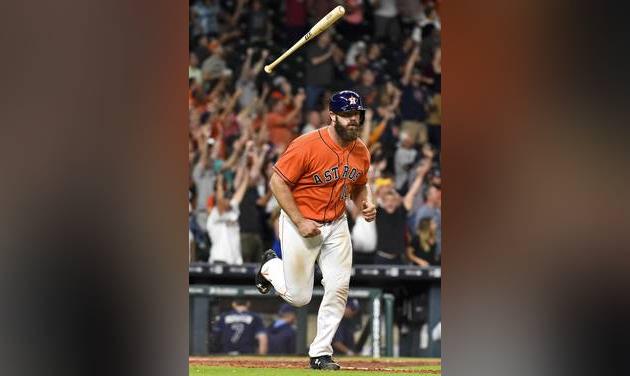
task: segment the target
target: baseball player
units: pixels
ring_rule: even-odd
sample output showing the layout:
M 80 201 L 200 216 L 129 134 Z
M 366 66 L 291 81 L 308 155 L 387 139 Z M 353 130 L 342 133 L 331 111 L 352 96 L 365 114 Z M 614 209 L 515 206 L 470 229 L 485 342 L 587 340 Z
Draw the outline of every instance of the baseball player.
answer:
M 285 302 L 280 308 L 278 312 L 278 318 L 267 328 L 268 342 L 268 354 L 295 354 L 296 346 L 296 332 L 293 326 L 297 320 L 295 308 Z
M 249 311 L 250 302 L 240 299 L 235 299 L 232 304 L 232 310 L 222 314 L 218 318 L 213 330 L 213 334 L 217 341 L 214 345 L 218 347 L 220 352 L 233 355 L 244 354 L 266 354 L 268 349 L 268 339 L 263 322 L 258 314 Z
M 353 91 L 341 91 L 331 96 L 329 104 L 330 126 L 320 128 L 299 137 L 290 143 L 275 165 L 273 174 L 270 180 L 270 188 L 282 209 L 279 221 L 279 234 L 283 256 L 280 260 L 271 249 L 264 253 L 261 266 L 256 277 L 256 286 L 261 293 L 267 294 L 272 286 L 285 301 L 296 307 L 305 306 L 311 299 L 314 280 L 314 263 L 318 263 L 323 275 L 324 294 L 318 313 L 316 336 L 309 349 L 310 367 L 316 369 L 336 370 L 341 368 L 332 358 L 333 351 L 331 342 L 344 313 L 347 300 L 352 261 L 351 237 L 345 213 L 345 200 L 352 199 L 357 206 L 362 208 L 362 214 L 367 221 L 374 221 L 376 210 L 367 181 L 367 175 L 370 163 L 369 151 L 359 138 L 365 111 L 361 97 Z

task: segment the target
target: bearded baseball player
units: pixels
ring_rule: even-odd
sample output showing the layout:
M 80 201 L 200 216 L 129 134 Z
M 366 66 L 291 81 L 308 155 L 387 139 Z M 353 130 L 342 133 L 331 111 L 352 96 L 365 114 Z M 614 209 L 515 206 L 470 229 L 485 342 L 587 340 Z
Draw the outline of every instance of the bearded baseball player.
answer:
M 323 277 L 324 295 L 318 312 L 316 336 L 309 349 L 310 367 L 314 369 L 337 370 L 341 368 L 332 358 L 332 340 L 343 316 L 347 301 L 352 262 L 352 251 L 351 238 L 345 213 L 345 201 L 350 198 L 362 210 L 362 214 L 367 221 L 374 221 L 376 210 L 367 181 L 370 158 L 368 148 L 359 138 L 365 111 L 361 98 L 356 92 L 346 90 L 336 93 L 330 98 L 329 107 L 331 125 L 302 135 L 290 143 L 275 165 L 269 185 L 282 210 L 279 222 L 279 233 L 283 258 L 279 259 L 271 249 L 264 253 L 261 266 L 256 276 L 256 286 L 262 294 L 268 293 L 272 286 L 285 301 L 297 308 L 308 304 L 312 297 L 315 261 L 319 264 Z

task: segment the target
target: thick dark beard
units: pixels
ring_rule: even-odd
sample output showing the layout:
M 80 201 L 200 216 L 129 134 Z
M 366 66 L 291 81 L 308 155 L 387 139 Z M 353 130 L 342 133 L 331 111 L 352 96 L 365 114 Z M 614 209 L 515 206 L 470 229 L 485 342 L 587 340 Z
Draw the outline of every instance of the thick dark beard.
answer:
M 338 118 L 336 118 L 334 127 L 336 132 L 340 138 L 344 142 L 351 142 L 357 139 L 361 129 L 361 127 L 358 123 L 356 130 L 347 128 L 343 126 L 339 123 Z

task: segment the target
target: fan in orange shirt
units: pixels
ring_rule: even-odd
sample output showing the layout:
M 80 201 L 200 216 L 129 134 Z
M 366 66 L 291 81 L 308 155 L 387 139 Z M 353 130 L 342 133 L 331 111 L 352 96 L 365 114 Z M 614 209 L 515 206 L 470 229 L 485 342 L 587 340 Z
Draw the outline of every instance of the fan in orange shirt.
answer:
M 272 112 L 268 113 L 267 118 L 267 125 L 269 133 L 269 139 L 271 143 L 281 150 L 285 148 L 295 137 L 295 132 L 304 100 L 305 96 L 304 92 L 300 90 L 295 96 L 292 104 L 287 104 L 285 99 L 276 99 L 272 107 Z

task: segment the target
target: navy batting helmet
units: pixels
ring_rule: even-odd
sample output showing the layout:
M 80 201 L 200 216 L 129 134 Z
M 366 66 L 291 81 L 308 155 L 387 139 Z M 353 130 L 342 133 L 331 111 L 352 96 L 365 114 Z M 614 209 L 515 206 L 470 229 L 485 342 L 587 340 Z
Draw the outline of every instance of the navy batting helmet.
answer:
M 337 113 L 341 113 L 355 111 L 359 111 L 361 116 L 361 122 L 363 122 L 364 114 L 366 109 L 363 105 L 360 95 L 353 91 L 349 90 L 345 90 L 336 93 L 331 96 L 329 103 L 329 108 L 331 112 Z

